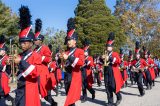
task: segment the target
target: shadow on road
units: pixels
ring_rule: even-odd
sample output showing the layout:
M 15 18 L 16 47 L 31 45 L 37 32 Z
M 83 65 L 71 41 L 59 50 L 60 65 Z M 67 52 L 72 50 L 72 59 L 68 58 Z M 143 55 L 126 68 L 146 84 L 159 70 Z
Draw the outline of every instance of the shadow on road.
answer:
M 134 94 L 132 93 L 121 91 L 122 94 L 126 95 L 139 96 L 138 94 Z
M 160 81 L 157 81 L 155 80 L 156 83 L 160 83 Z
M 137 87 L 132 86 L 128 86 L 126 87 L 132 88 L 136 88 L 137 90 Z
M 106 90 L 101 88 L 92 88 L 96 91 L 99 91 L 106 92 Z
M 106 106 L 106 105 L 105 101 L 100 100 L 96 99 L 92 100 L 92 98 L 87 97 L 87 101 L 90 102 L 97 104 L 97 106 Z

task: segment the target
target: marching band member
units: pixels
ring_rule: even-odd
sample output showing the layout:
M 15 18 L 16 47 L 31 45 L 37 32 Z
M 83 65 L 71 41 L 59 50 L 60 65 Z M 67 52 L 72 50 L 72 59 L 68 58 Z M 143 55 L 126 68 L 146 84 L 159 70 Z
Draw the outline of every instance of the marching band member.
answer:
M 102 65 L 103 67 L 103 61 L 101 57 L 97 55 L 96 56 L 94 59 L 94 63 L 96 71 L 94 72 L 96 81 L 99 87 L 102 85 L 102 81 L 101 83 L 102 79 L 103 75 L 102 76 L 103 72 L 102 74 L 103 69 Z
M 144 70 L 146 77 L 146 82 L 147 90 L 152 89 L 152 80 L 156 79 L 155 78 L 154 68 L 152 67 L 154 67 L 154 63 L 151 59 L 151 57 L 150 59 L 148 55 L 149 51 L 147 51 L 145 47 L 143 47 L 144 57 L 145 60 L 148 66 L 148 68 Z
M 34 38 L 34 35 L 31 28 L 31 16 L 28 7 L 24 6 L 23 6 L 19 9 L 20 15 L 20 26 L 21 30 L 19 34 L 19 43 L 21 48 L 23 52 L 18 56 L 16 56 L 14 57 L 14 61 L 18 66 L 19 64 L 19 69 L 17 73 L 17 81 L 18 79 L 17 85 L 15 101 L 16 106 L 41 106 L 39 94 L 38 85 L 38 81 L 37 79 L 39 75 L 39 69 L 41 66 L 41 56 L 37 53 L 33 51 L 32 50 Z M 11 55 L 10 60 L 12 60 L 13 58 Z
M 120 49 L 120 59 L 121 57 L 120 69 L 122 76 L 122 77 L 124 81 L 125 86 L 124 84 L 123 87 L 126 87 L 127 85 L 127 80 L 128 76 L 127 69 L 128 64 L 127 61 L 124 61 L 124 54 L 123 49 Z
M 59 86 L 58 87 L 59 82 L 61 85 L 61 89 L 63 85 L 61 81 L 62 77 L 61 68 L 60 70 L 61 61 L 59 57 L 59 50 L 57 47 L 56 51 L 56 55 L 54 60 L 53 58 L 52 60 L 48 65 L 51 76 L 51 79 L 55 80 L 53 79 L 55 76 L 56 80 L 56 84 L 57 84 L 55 89 L 55 87 L 54 83 L 53 85 L 52 83 L 53 86 L 54 91 L 55 90 L 56 94 L 56 96 L 58 96 L 58 92 Z M 52 45 L 49 44 L 48 46 L 52 52 Z M 54 82 L 53 80 L 52 82 Z
M 40 19 L 36 19 L 35 28 L 35 39 L 34 43 L 36 47 L 34 50 L 36 52 L 41 55 L 42 66 L 40 70 L 39 85 L 41 97 L 45 99 L 47 101 L 53 106 L 57 106 L 57 102 L 55 102 L 51 95 L 51 90 L 53 87 L 53 85 L 51 84 L 57 85 L 56 84 L 56 81 L 54 76 L 53 75 L 51 79 L 50 74 L 48 69 L 48 65 L 52 59 L 51 55 L 51 51 L 50 51 L 49 47 L 43 44 L 44 36 L 40 33 L 42 26 L 42 21 Z M 50 82 L 52 81 L 52 84 Z
M 115 93 L 117 97 L 116 105 L 119 105 L 122 99 L 122 97 L 120 91 L 120 90 L 123 85 L 123 80 L 120 72 L 119 67 L 121 60 L 118 53 L 117 52 L 113 52 L 114 37 L 114 33 L 113 32 L 109 34 L 109 37 L 106 43 L 106 48 L 107 54 L 105 55 L 103 55 L 104 63 L 104 79 L 106 90 L 107 95 L 108 99 L 108 106 L 112 106 L 113 104 L 113 93 Z
M 131 83 L 132 86 L 135 82 L 136 84 L 135 74 L 136 73 L 132 71 L 132 67 L 133 55 L 131 50 L 129 51 L 128 60 L 128 69 Z
M 152 85 L 155 86 L 155 77 L 156 79 L 155 66 L 156 68 L 154 61 L 151 57 L 151 54 L 149 50 L 147 53 L 148 54 L 148 58 L 149 70 L 151 75 Z M 151 85 L 151 87 L 152 87 L 152 86 Z
M 7 53 L 8 49 L 6 45 L 5 47 L 5 40 L 6 40 L 4 35 L 1 35 L 0 38 L 0 100 L 2 97 L 5 98 L 5 99 L 10 101 L 12 102 L 12 106 L 15 106 L 15 103 L 14 98 L 9 95 L 10 89 L 9 84 L 9 80 L 11 73 L 11 67 L 9 63 L 9 61 L 6 61 L 10 58 L 7 56 Z
M 64 106 L 75 106 L 75 102 L 79 100 L 80 98 L 81 93 L 82 81 L 81 71 L 80 69 L 82 65 L 83 67 L 84 61 L 84 52 L 83 50 L 76 47 L 77 39 L 78 41 L 78 36 L 76 32 L 75 31 L 75 23 L 73 18 L 70 18 L 68 21 L 67 27 L 68 27 L 67 35 L 65 39 L 65 44 L 67 44 L 68 50 L 66 52 L 62 53 L 60 57 L 64 60 L 66 61 L 65 64 L 65 71 L 66 71 L 64 79 L 65 88 L 67 96 Z
M 145 95 L 145 91 L 143 87 L 142 81 L 144 73 L 144 68 L 148 67 L 147 66 L 147 62 L 146 64 L 145 60 L 140 57 L 141 56 L 140 53 L 140 42 L 137 41 L 135 45 L 135 58 L 132 62 L 132 69 L 135 73 L 135 77 L 137 81 L 138 88 L 139 90 L 140 96 L 144 96 Z
M 90 42 L 86 39 L 85 38 L 84 46 L 83 50 L 84 50 L 85 59 L 85 63 L 84 64 L 82 68 L 81 66 L 82 74 L 82 82 L 83 86 L 82 87 L 82 91 L 83 95 L 82 102 L 85 102 L 86 101 L 87 93 L 87 89 L 92 95 L 92 99 L 96 98 L 95 97 L 95 91 L 92 87 L 93 82 L 94 83 L 92 74 L 92 70 L 96 70 L 94 68 L 94 64 L 92 56 L 89 56 L 89 48 Z
M 57 86 L 59 82 L 61 86 L 60 88 L 64 87 L 63 86 L 63 83 L 61 82 L 62 78 L 61 63 L 60 65 L 61 61 L 61 60 L 59 56 L 60 54 L 59 55 L 60 51 L 58 47 L 56 51 L 55 61 L 56 65 L 56 69 L 55 73 L 57 84 Z

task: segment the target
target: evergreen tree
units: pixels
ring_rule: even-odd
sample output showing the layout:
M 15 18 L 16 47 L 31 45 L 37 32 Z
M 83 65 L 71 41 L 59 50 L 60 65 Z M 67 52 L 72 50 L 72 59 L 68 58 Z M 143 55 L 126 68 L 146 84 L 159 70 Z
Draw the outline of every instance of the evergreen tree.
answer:
M 123 45 L 125 43 L 126 39 L 126 38 L 122 30 L 121 29 L 121 24 L 119 20 L 114 17 L 111 13 L 111 10 L 106 6 L 105 1 L 106 0 L 79 0 L 79 5 L 78 3 L 76 10 L 75 8 L 75 12 L 76 18 L 75 16 L 76 22 L 76 26 L 77 32 L 79 36 L 78 45 L 79 46 L 81 47 L 83 42 L 85 38 L 90 39 L 91 43 L 91 54 L 93 55 L 97 53 L 102 54 L 105 46 L 106 41 L 110 32 L 114 32 L 116 36 L 115 41 L 115 49 L 119 51 L 119 47 Z
M 0 1 L 0 35 L 3 34 L 8 35 L 6 36 L 11 36 L 19 34 L 18 33 L 18 24 L 17 26 L 18 22 L 18 18 L 16 14 L 11 12 L 11 9 L 4 4 L 3 4 L 1 0 Z

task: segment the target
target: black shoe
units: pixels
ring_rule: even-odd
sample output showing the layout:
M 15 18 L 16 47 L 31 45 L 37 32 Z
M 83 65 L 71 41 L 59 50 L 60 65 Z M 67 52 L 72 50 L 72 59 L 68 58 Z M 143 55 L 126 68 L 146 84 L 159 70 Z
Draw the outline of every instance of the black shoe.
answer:
M 53 102 L 51 105 L 52 106 L 58 106 L 58 103 L 57 102 Z
M 81 99 L 81 103 L 87 102 L 86 101 L 86 97 L 82 97 Z
M 155 86 L 155 83 L 153 83 L 153 86 Z
M 95 98 L 95 93 L 96 92 L 92 93 L 92 100 L 96 99 Z
M 151 89 L 150 88 L 149 84 L 146 89 L 147 90 Z
M 140 97 L 143 97 L 145 95 L 145 91 L 143 91 L 141 95 L 140 93 Z
M 117 100 L 115 105 L 118 106 L 121 102 L 123 100 L 119 99 L 121 100 Z
M 114 106 L 114 104 L 112 103 L 107 103 L 106 106 Z

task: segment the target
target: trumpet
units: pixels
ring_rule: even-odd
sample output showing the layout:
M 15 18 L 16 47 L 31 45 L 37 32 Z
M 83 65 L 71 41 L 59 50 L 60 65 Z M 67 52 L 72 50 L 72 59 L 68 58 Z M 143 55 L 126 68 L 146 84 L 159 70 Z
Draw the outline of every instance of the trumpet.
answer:
M 18 55 L 18 48 L 16 44 L 12 44 L 14 45 L 10 45 L 10 52 L 9 56 L 13 57 L 12 58 L 12 60 L 10 60 L 11 69 L 12 81 L 13 82 L 14 82 L 15 76 L 17 72 L 15 63 L 14 62 L 15 57 Z

